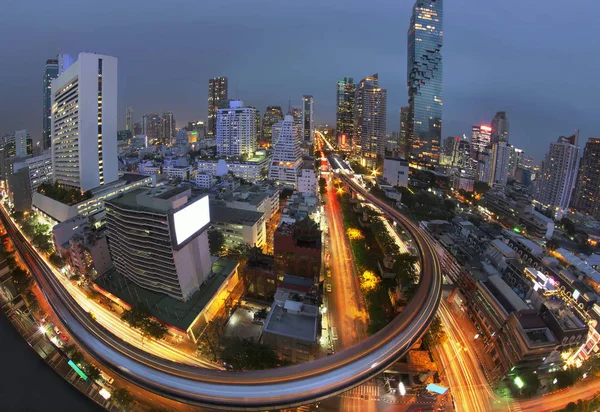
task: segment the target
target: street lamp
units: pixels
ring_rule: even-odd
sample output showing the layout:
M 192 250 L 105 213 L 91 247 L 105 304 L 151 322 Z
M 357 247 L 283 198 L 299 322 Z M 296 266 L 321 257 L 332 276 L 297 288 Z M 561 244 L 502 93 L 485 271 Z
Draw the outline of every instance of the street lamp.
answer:
M 400 381 L 398 387 L 399 392 L 401 396 L 405 396 L 406 394 L 406 390 L 405 386 L 402 381 Z

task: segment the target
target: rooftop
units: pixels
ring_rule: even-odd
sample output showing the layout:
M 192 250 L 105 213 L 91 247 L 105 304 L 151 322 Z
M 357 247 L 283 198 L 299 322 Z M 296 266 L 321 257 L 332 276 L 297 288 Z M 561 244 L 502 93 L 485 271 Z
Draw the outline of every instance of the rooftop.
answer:
M 317 338 L 317 329 L 319 325 L 318 310 L 317 306 L 307 305 L 300 302 L 286 301 L 285 308 L 274 303 L 265 323 L 262 333 L 267 332 L 309 342 L 316 342 Z M 291 313 L 298 311 L 306 313 L 302 314 Z
M 505 281 L 497 275 L 493 275 L 488 277 L 487 281 L 482 282 L 496 300 L 503 306 L 507 313 L 515 312 L 516 311 L 529 309 L 529 307 L 510 287 Z
M 223 222 L 248 226 L 252 226 L 258 222 L 263 217 L 263 213 L 259 212 L 222 206 L 216 203 L 211 202 L 210 206 L 211 214 L 211 221 L 218 222 Z
M 97 285 L 126 302 L 134 306 L 143 303 L 147 305 L 151 315 L 184 331 L 192 324 L 198 315 L 210 301 L 231 272 L 235 269 L 237 262 L 224 259 L 218 259 L 212 265 L 211 276 L 189 300 L 183 302 L 163 294 L 151 291 L 138 286 L 115 270 L 110 271 L 99 277 L 94 281 Z

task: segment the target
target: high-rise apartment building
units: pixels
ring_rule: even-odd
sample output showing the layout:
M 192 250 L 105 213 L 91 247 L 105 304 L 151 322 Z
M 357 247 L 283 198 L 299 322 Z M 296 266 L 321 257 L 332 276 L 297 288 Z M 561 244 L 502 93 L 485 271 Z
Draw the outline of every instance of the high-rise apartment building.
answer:
M 157 141 L 161 139 L 163 131 L 162 120 L 161 116 L 157 113 L 152 113 L 146 114 L 142 117 L 142 134 L 147 136 L 148 141 Z
M 217 77 L 215 78 L 209 79 L 208 94 L 208 123 L 207 133 L 210 138 L 216 136 L 217 130 L 217 111 L 222 101 L 228 100 L 228 81 L 227 77 Z
M 58 59 L 50 59 L 46 61 L 43 78 L 43 115 L 42 138 L 42 142 L 43 146 L 46 150 L 51 148 L 51 128 L 52 108 L 51 104 L 52 98 L 51 82 L 58 76 Z
M 384 156 L 386 133 L 386 89 L 380 88 L 378 82 L 378 75 L 374 74 L 361 80 L 356 89 L 355 104 L 355 130 L 358 142 L 361 146 L 361 153 L 364 165 L 371 167 L 376 165 L 378 157 Z
M 134 113 L 133 109 L 130 105 L 126 110 L 126 130 L 131 131 L 132 135 L 134 132 Z
M 456 140 L 454 146 L 452 158 L 452 166 L 458 168 L 459 172 L 471 177 L 474 177 L 477 169 L 477 161 L 474 160 L 471 154 L 472 153 L 470 141 L 463 135 L 463 137 L 456 137 Z
M 492 169 L 488 183 L 491 187 L 497 187 L 502 188 L 506 186 L 509 170 L 510 155 L 511 149 L 509 145 L 504 141 L 494 144 L 492 148 L 491 165 Z
M 155 292 L 163 293 L 179 300 L 187 300 L 197 291 L 210 273 L 211 265 L 208 244 L 207 229 L 210 223 L 209 199 L 207 195 L 192 198 L 191 189 L 163 186 L 158 188 L 148 189 L 136 189 L 106 201 L 107 231 L 111 257 L 117 271 L 139 286 Z
M 508 143 L 509 139 L 509 123 L 505 112 L 497 112 L 492 120 L 491 125 L 492 129 L 491 136 L 491 143 L 494 144 L 500 142 L 504 142 Z
M 410 158 L 409 157 L 410 145 L 408 135 L 408 123 L 409 119 L 410 107 L 406 106 L 400 108 L 400 127 L 399 140 L 398 144 L 400 156 L 406 159 Z
M 296 186 L 297 182 L 298 171 L 302 165 L 302 153 L 296 129 L 293 122 L 293 116 L 288 114 L 281 123 L 279 135 L 272 159 L 269 171 L 269 178 L 277 181 L 283 184 L 288 184 Z
M 571 205 L 576 211 L 593 216 L 595 220 L 600 218 L 600 138 L 589 138 L 585 146 L 583 156 L 580 163 L 579 172 Z
M 579 130 L 574 135 L 567 137 L 563 136 L 559 137 L 556 143 L 551 143 L 550 148 L 542 164 L 541 171 L 536 174 L 534 196 L 534 201 L 544 209 L 549 209 L 557 220 L 561 219 L 563 215 L 567 212 L 576 180 L 579 162 L 579 149 L 578 144 Z
M 472 127 L 471 143 L 472 155 L 475 160 L 480 160 L 481 154 L 487 152 L 491 151 L 491 137 L 492 127 L 485 125 L 477 125 Z
M 176 125 L 173 113 L 169 111 L 162 114 L 162 136 L 163 142 L 167 143 L 171 141 L 176 135 Z
M 515 178 L 517 169 L 521 166 L 524 154 L 523 150 L 512 146 L 510 148 L 509 171 L 508 170 L 509 176 Z
M 344 77 L 344 79 L 337 82 L 337 105 L 336 122 L 337 144 L 339 148 L 350 148 L 354 134 L 354 105 L 356 90 L 356 85 L 354 82 L 352 77 Z
M 408 136 L 410 144 L 410 162 L 418 167 L 433 167 L 438 165 L 442 123 L 442 79 L 443 71 L 441 50 L 443 43 L 443 0 L 416 0 L 413 10 L 408 31 L 407 78 L 409 101 L 408 130 Z
M 90 53 L 80 53 L 77 60 L 52 82 L 52 162 L 55 183 L 78 188 L 84 191 L 118 180 L 117 147 L 117 59 L 114 57 Z
M 232 156 L 237 157 L 244 154 L 252 156 L 257 149 L 255 108 L 249 107 L 244 107 L 243 101 L 234 100 L 229 103 L 229 108 L 217 109 L 217 132 L 216 136 L 217 144 L 217 156 Z
M 313 96 L 309 95 L 304 95 L 302 98 L 303 103 L 302 108 L 302 138 L 304 142 L 313 142 L 315 128 L 314 121 L 314 100 Z
M 284 119 L 283 112 L 281 106 L 268 106 L 265 111 L 263 116 L 262 129 L 262 141 L 267 144 L 272 144 L 272 125 Z

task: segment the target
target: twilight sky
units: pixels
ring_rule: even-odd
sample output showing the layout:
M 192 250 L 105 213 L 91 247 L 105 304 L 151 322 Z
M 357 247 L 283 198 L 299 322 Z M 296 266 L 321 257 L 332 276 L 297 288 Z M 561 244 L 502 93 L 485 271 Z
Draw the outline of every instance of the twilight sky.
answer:
M 38 140 L 41 133 L 42 76 L 45 60 L 54 57 L 59 50 L 75 55 L 81 51 L 98 52 L 119 58 L 119 127 L 124 129 L 124 113 L 128 104 L 134 108 L 136 121 L 145 113 L 172 110 L 179 125 L 193 119 L 207 118 L 207 84 L 210 77 L 224 75 L 229 77 L 229 94 L 259 108 L 262 113 L 267 105 L 299 104 L 302 93 L 315 95 L 315 121 L 335 123 L 335 82 L 346 75 L 358 80 L 378 71 L 381 86 L 388 89 L 388 133 L 399 129 L 399 108 L 406 103 L 406 33 L 414 0 L 201 0 L 106 0 L 95 2 L 76 0 L 3 0 L 0 30 L 0 79 L 0 133 L 25 128 Z M 582 144 L 589 136 L 600 136 L 599 108 L 600 38 L 595 21 L 600 11 L 599 1 L 529 0 L 446 0 L 444 14 L 444 93 L 443 136 L 470 133 L 471 124 L 489 123 L 496 111 L 506 110 L 511 126 L 510 142 L 540 161 L 551 141 L 580 127 Z

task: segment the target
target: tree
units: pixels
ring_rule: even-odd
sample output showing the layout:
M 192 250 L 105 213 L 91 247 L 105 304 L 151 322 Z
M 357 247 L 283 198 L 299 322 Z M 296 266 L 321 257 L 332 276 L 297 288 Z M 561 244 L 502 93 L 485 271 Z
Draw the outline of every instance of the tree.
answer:
M 221 334 L 220 328 L 217 323 L 211 320 L 206 326 L 204 330 L 201 334 L 199 339 L 199 343 L 198 350 L 206 356 L 211 356 L 215 363 L 220 356 L 221 352 L 220 344 Z
M 409 253 L 402 253 L 396 257 L 393 267 L 393 270 L 396 275 L 396 280 L 398 284 L 402 284 L 413 283 L 416 281 L 416 276 L 415 265 L 419 259 L 417 257 L 412 255 Z
M 572 236 L 575 235 L 576 231 L 576 227 L 574 222 L 570 219 L 566 217 L 562 218 L 560 222 L 559 222 L 568 235 Z
M 360 277 L 360 286 L 363 292 L 367 293 L 372 291 L 379 287 L 382 279 L 373 272 L 369 270 L 365 270 Z
M 223 233 L 217 230 L 208 230 L 208 238 L 209 248 L 210 254 L 214 256 L 218 256 L 222 253 L 225 240 Z
M 256 370 L 267 369 L 277 367 L 280 363 L 274 351 L 267 345 L 253 341 L 255 340 L 243 338 L 234 337 L 225 339 L 225 344 L 222 353 L 222 360 L 226 363 L 232 366 L 233 370 Z
M 21 293 L 28 289 L 32 283 L 32 279 L 28 272 L 20 267 L 16 266 L 12 271 L 12 277 L 13 283 L 18 292 Z
M 559 242 L 555 239 L 551 239 L 547 241 L 546 245 L 549 250 L 555 250 L 560 247 L 560 246 Z
M 474 188 L 475 192 L 479 193 L 483 195 L 489 191 L 491 187 L 486 183 L 481 181 L 478 181 L 474 183 Z
M 346 233 L 348 237 L 351 241 L 364 239 L 364 236 L 360 230 L 356 228 L 348 228 L 346 232 Z
M 40 309 L 40 308 L 39 304 L 35 295 L 31 290 L 32 289 L 28 289 L 23 295 L 29 309 L 31 313 L 37 313 Z
M 24 212 L 20 211 L 14 211 L 12 214 L 13 219 L 18 223 L 20 223 L 23 221 L 24 217 Z
M 432 349 L 436 346 L 444 342 L 446 337 L 440 317 L 436 315 L 432 321 L 428 330 L 424 336 L 423 340 L 428 349 Z
M 121 319 L 127 323 L 132 327 L 137 328 L 141 328 L 144 322 L 148 320 L 149 316 L 145 310 L 138 308 L 134 308 L 124 311 L 121 315 Z
M 326 188 L 327 182 L 325 178 L 321 177 L 319 179 L 319 192 L 321 196 L 324 196 L 326 192 Z
M 132 403 L 134 399 L 133 397 L 127 389 L 123 388 L 118 388 L 113 391 L 112 396 L 113 400 L 118 403 L 121 407 L 126 408 Z
M 142 324 L 141 328 L 142 334 L 148 336 L 157 340 L 163 339 L 168 332 L 168 327 L 161 323 L 154 321 L 150 319 L 146 319 Z
M 62 349 L 69 357 L 74 363 L 79 364 L 84 360 L 83 354 L 80 352 L 74 344 L 66 344 Z
M 85 364 L 83 370 L 86 375 L 87 375 L 90 380 L 95 381 L 99 379 L 100 377 L 100 371 L 98 368 L 91 364 Z
M 579 377 L 579 369 L 570 367 L 565 370 L 559 370 L 554 376 L 557 381 L 556 386 L 559 389 L 563 389 L 574 385 L 578 381 Z
M 48 258 L 51 264 L 55 266 L 56 268 L 60 269 L 64 267 L 66 263 L 64 258 L 60 256 L 55 252 L 51 254 L 50 254 Z
M 53 251 L 54 250 L 54 246 L 49 235 L 43 233 L 39 233 L 34 236 L 33 241 L 34 245 L 42 252 L 45 253 L 49 253 Z

